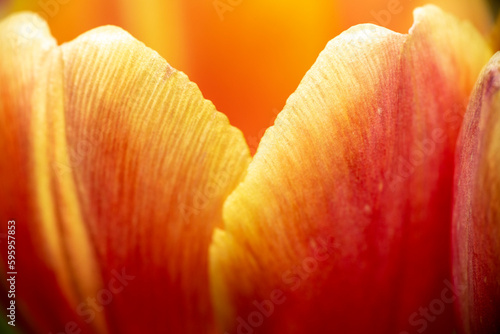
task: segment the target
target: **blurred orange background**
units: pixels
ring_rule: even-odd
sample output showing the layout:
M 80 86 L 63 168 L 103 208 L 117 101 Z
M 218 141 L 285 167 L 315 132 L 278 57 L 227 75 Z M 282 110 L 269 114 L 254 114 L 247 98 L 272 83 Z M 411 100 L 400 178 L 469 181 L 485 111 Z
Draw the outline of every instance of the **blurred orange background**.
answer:
M 191 80 L 198 84 L 205 97 L 213 101 L 218 110 L 226 114 L 231 123 L 243 131 L 253 153 L 265 129 L 271 125 L 288 98 L 329 40 L 351 26 L 360 23 L 374 23 L 402 33 L 407 32 L 412 23 L 413 8 L 430 2 L 417 0 L 297 0 L 145 0 L 141 1 L 125 0 L 0 0 L 0 13 L 3 17 L 10 13 L 22 10 L 30 10 L 38 13 L 46 19 L 59 43 L 71 40 L 80 34 L 95 27 L 108 24 L 118 25 L 161 54 L 171 65 L 187 74 Z M 461 18 L 468 18 L 485 35 L 491 27 L 494 15 L 487 4 L 480 0 L 435 0 L 431 2 Z

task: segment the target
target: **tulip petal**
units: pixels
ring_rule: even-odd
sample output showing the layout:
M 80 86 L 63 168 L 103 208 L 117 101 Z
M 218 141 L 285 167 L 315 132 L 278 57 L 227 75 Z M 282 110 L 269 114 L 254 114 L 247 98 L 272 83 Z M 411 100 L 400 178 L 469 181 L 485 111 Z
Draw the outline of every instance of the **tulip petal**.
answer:
M 73 276 L 62 243 L 61 236 L 57 232 L 59 228 L 49 208 L 43 206 L 52 202 L 44 202 L 43 193 L 50 189 L 37 189 L 34 185 L 37 168 L 33 148 L 35 142 L 32 138 L 38 131 L 36 127 L 37 119 L 44 116 L 45 109 L 37 98 L 40 85 L 45 80 L 46 64 L 45 59 L 50 59 L 57 46 L 55 40 L 51 37 L 46 23 L 34 14 L 26 14 L 13 15 L 0 23 L 0 52 L 2 56 L 0 62 L 0 150 L 3 154 L 0 166 L 0 201 L 2 205 L 0 230 L 2 238 L 0 242 L 5 246 L 9 240 L 16 243 L 14 265 L 10 268 L 12 258 L 8 258 L 6 251 L 1 253 L 2 263 L 2 281 L 6 282 L 7 272 L 19 272 L 15 286 L 15 299 L 7 298 L 7 291 L 1 295 L 5 306 L 10 306 L 10 300 L 16 300 L 17 318 L 16 326 L 27 330 L 36 323 L 38 331 L 52 331 L 61 318 L 69 320 L 74 313 L 71 305 L 75 303 L 78 297 L 78 276 Z M 10 220 L 15 220 L 15 239 L 8 240 L 8 228 Z M 91 280 L 79 287 L 84 289 L 93 284 Z M 35 310 L 29 306 L 33 303 L 40 305 Z M 37 183 L 48 182 L 47 178 L 42 178 Z M 81 269 L 89 269 L 82 261 Z M 37 284 L 33 284 L 33 277 L 37 277 Z M 42 137 L 41 145 L 48 140 Z M 58 310 L 57 315 L 53 313 L 54 308 Z M 10 290 L 10 283 L 6 290 Z M 46 220 L 41 219 L 42 214 Z M 19 316 L 22 310 L 23 316 Z
M 212 103 L 203 98 L 197 86 L 189 81 L 186 75 L 172 68 L 161 57 L 125 32 L 115 27 L 103 27 L 89 32 L 62 47 L 64 67 L 64 95 L 65 126 L 68 149 L 75 153 L 71 166 L 85 223 L 92 239 L 105 286 L 115 284 L 118 272 L 134 281 L 123 281 L 123 290 L 115 295 L 107 313 L 110 330 L 121 333 L 138 333 L 146 327 L 152 332 L 199 333 L 210 332 L 213 321 L 208 289 L 208 248 L 214 227 L 222 224 L 222 203 L 243 176 L 250 159 L 249 150 L 240 131 L 230 126 L 226 117 L 216 111 Z
M 212 103 L 204 99 L 196 85 L 190 82 L 186 75 L 174 69 L 156 53 L 117 27 L 104 27 L 93 30 L 58 48 L 53 47 L 44 54 L 35 50 L 28 54 L 33 60 L 32 76 L 27 78 L 27 85 L 34 88 L 18 99 L 25 105 L 2 108 L 2 117 L 19 123 L 19 138 L 28 142 L 24 145 L 7 140 L 12 131 L 9 127 L 2 128 L 3 142 L 14 151 L 20 146 L 24 155 L 16 159 L 21 164 L 27 161 L 25 197 L 11 202 L 34 206 L 29 216 L 22 215 L 22 207 L 14 207 L 5 214 L 28 226 L 20 237 L 33 243 L 33 248 L 19 248 L 25 259 L 35 257 L 37 247 L 44 251 L 39 255 L 56 277 L 51 281 L 55 287 L 62 286 L 61 300 L 55 300 L 52 309 L 45 306 L 53 291 L 43 292 L 37 286 L 27 290 L 32 294 L 21 293 L 29 314 L 34 314 L 37 331 L 69 331 L 66 326 L 74 321 L 71 331 L 133 333 L 142 332 L 146 326 L 150 332 L 195 333 L 210 333 L 213 325 L 208 278 L 208 248 L 214 227 L 222 225 L 222 203 L 243 177 L 250 159 L 250 153 L 241 132 L 230 126 L 226 117 L 216 111 Z M 22 72 L 15 71 L 2 82 L 2 101 L 7 104 L 19 98 L 10 90 Z M 18 54 L 10 49 L 9 63 L 3 63 L 2 71 L 18 68 Z M 24 266 L 23 274 L 27 281 L 40 273 Z M 25 261 L 35 268 L 42 266 L 37 261 Z M 13 182 L 2 172 L 2 182 Z M 12 113 L 27 112 L 23 118 Z M 67 313 L 58 312 L 65 304 Z M 2 169 L 10 167 L 2 162 Z M 10 193 L 1 193 L 6 199 Z
M 386 333 L 421 330 L 438 333 L 451 332 L 452 307 L 441 300 L 435 306 L 432 301 L 440 299 L 450 276 L 450 251 L 451 197 L 454 144 L 470 91 L 478 74 L 491 55 L 486 43 L 471 25 L 460 22 L 431 5 L 415 11 L 415 23 L 408 35 L 401 35 L 373 25 L 363 25 L 352 28 L 330 42 L 289 100 L 274 125 L 266 132 L 244 180 L 229 197 L 224 206 L 224 228 L 216 230 L 210 250 L 210 262 L 212 295 L 221 329 L 228 332 L 291 333 Z M 431 321 L 418 312 L 438 312 L 430 315 Z
M 464 121 L 457 147 L 457 157 L 455 177 L 455 191 L 453 221 L 453 238 L 454 282 L 459 293 L 459 311 L 462 322 L 462 328 L 465 333 L 496 333 L 500 331 L 500 321 L 498 317 L 500 310 L 500 213 L 499 198 L 500 184 L 498 175 L 500 163 L 499 155 L 500 131 L 500 53 L 497 53 L 484 69 L 474 90 Z

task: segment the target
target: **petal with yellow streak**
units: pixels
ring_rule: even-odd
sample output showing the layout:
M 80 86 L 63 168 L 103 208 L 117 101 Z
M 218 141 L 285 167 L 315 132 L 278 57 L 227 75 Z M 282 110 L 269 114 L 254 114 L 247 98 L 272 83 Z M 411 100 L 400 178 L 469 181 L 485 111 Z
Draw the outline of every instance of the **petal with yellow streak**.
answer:
M 250 159 L 249 150 L 240 131 L 230 126 L 226 117 L 216 111 L 212 103 L 204 99 L 198 88 L 181 72 L 174 69 L 156 53 L 119 28 L 104 27 L 93 30 L 58 48 L 43 22 L 36 29 L 35 42 L 31 39 L 22 47 L 3 47 L 1 68 L 2 82 L 2 138 L 7 154 L 1 165 L 2 170 L 16 168 L 14 176 L 2 172 L 2 198 L 8 199 L 1 219 L 16 219 L 19 242 L 17 260 L 23 269 L 23 281 L 19 282 L 19 300 L 27 317 L 26 326 L 34 325 L 37 331 L 67 331 L 137 333 L 147 327 L 150 332 L 211 333 L 213 325 L 208 280 L 208 248 L 214 227 L 220 226 L 223 201 L 242 178 Z M 20 25 L 40 18 L 28 14 L 6 19 L 4 32 L 10 30 L 11 20 Z M 44 285 L 32 285 L 34 276 Z
M 254 331 L 260 333 L 284 332 L 289 333 L 382 333 L 426 330 L 430 333 L 452 332 L 453 314 L 451 304 L 429 305 L 451 284 L 450 243 L 452 180 L 455 142 L 469 95 L 478 74 L 491 55 L 491 51 L 481 36 L 470 24 L 462 22 L 431 5 L 415 10 L 415 22 L 408 35 L 401 35 L 373 25 L 355 26 L 330 42 L 287 103 L 274 125 L 266 132 L 244 180 L 229 197 L 224 206 L 224 228 L 216 230 L 210 250 L 210 262 L 212 295 L 222 331 L 233 333 Z M 440 316 L 430 314 L 432 321 L 425 319 L 430 308 Z

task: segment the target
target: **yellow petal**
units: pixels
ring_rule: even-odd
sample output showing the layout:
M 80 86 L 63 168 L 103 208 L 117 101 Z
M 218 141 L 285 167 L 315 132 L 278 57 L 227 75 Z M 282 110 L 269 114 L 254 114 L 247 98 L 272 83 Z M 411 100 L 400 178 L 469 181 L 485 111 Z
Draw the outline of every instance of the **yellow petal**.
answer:
M 381 333 L 418 330 L 424 327 L 440 333 L 452 328 L 452 307 L 448 304 L 433 321 L 422 319 L 419 308 L 426 306 L 441 293 L 450 277 L 449 238 L 454 145 L 469 93 L 480 70 L 491 54 L 486 43 L 471 25 L 460 22 L 432 5 L 416 10 L 414 24 L 409 35 L 401 35 L 373 25 L 363 25 L 352 28 L 330 42 L 287 103 L 273 127 L 268 129 L 250 166 L 246 178 L 230 196 L 224 206 L 224 228 L 216 231 L 210 251 L 211 287 L 221 329 L 230 333 L 256 331 L 263 333 L 283 332 L 290 333 L 332 332 L 353 333 Z

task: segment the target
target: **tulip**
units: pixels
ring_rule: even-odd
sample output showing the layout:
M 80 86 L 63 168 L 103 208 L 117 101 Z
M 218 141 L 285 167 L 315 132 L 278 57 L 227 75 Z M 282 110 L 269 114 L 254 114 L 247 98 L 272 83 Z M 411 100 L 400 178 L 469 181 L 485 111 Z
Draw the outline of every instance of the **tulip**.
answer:
M 4 315 L 1 329 L 38 333 L 329 333 L 451 333 L 455 326 L 468 333 L 495 330 L 495 316 L 499 311 L 498 237 L 495 215 L 495 119 L 498 55 L 479 76 L 493 52 L 481 34 L 472 26 L 431 5 L 415 10 L 415 22 L 407 35 L 369 24 L 352 27 L 328 43 L 264 136 L 253 159 L 244 138 L 185 75 L 122 29 L 108 26 L 94 29 L 59 47 L 42 18 L 28 13 L 12 15 L 0 23 L 0 128 L 1 230 L 15 254 L 1 253 Z

